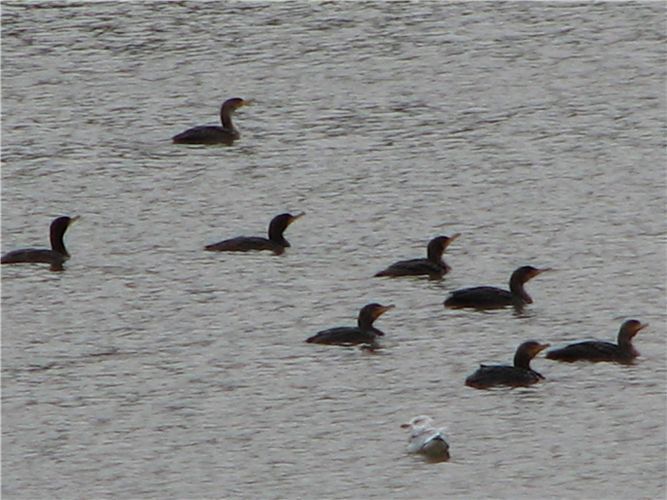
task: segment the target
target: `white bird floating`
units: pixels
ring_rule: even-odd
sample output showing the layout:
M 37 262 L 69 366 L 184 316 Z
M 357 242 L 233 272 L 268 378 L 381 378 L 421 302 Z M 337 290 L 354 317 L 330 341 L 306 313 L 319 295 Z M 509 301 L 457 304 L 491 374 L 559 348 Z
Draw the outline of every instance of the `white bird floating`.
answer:
M 432 418 L 428 416 L 423 415 L 415 417 L 408 423 L 402 424 L 400 428 L 410 429 L 410 437 L 407 449 L 408 453 L 415 453 L 423 455 L 434 461 L 443 461 L 449 459 L 449 446 L 444 434 L 444 428 L 437 429 L 432 426 Z

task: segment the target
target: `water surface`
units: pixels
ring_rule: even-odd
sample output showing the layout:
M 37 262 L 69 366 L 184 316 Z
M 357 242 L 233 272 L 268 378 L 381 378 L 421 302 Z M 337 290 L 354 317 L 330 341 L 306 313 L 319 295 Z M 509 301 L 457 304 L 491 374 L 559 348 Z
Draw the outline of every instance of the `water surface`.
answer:
M 2 251 L 46 243 L 49 220 L 60 213 L 83 215 L 66 236 L 72 258 L 62 274 L 37 266 L 2 266 L 2 491 L 4 498 L 646 498 L 665 495 L 665 282 L 665 6 L 661 3 L 452 3 L 432 2 L 260 3 L 2 3 Z M 462 383 L 480 362 L 509 362 L 518 343 L 531 338 L 556 344 L 591 337 L 613 340 L 622 321 L 630 316 L 652 324 L 635 340 L 642 357 L 633 366 L 560 364 L 538 358 L 533 364 L 547 379 L 537 388 L 478 392 Z M 536 302 L 522 313 L 447 311 L 441 305 L 449 290 L 478 284 L 505 285 L 512 270 L 523 264 L 556 268 L 527 285 Z M 377 353 L 305 344 L 302 340 L 323 328 L 354 323 L 358 309 L 370 300 L 397 305 L 377 322 L 386 333 L 385 349 Z M 241 234 L 263 234 L 271 217 L 285 210 L 307 213 L 285 233 L 293 245 L 284 256 L 204 253 L 203 245 Z M 431 236 L 462 232 L 445 257 L 454 270 L 442 281 L 372 279 L 372 275 L 395 260 L 421 256 Z M 243 138 L 231 147 L 175 146 L 169 137 L 191 126 L 216 122 L 219 104 L 232 95 L 256 101 L 235 116 Z M 430 465 L 405 453 L 407 438 L 398 425 L 424 412 L 449 429 L 452 460 Z

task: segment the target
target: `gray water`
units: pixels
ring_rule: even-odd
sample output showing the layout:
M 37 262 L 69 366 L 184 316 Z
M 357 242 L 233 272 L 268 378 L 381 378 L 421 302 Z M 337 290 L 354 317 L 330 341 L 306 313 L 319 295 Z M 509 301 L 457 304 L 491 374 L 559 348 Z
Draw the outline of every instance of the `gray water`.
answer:
M 6 499 L 97 498 L 661 498 L 666 494 L 665 129 L 665 3 L 446 3 L 442 2 L 250 3 L 2 3 L 2 251 L 48 244 L 48 224 L 56 214 L 82 215 L 65 237 L 72 257 L 61 274 L 40 265 L 2 266 L 2 495 Z M 540 356 L 533 364 L 547 379 L 531 389 L 479 391 L 462 383 L 480 362 L 510 362 L 517 344 L 531 338 L 557 345 L 584 338 L 612 340 L 627 317 L 651 323 L 635 340 L 641 356 L 633 366 L 552 363 Z M 505 285 L 512 270 L 523 264 L 555 268 L 527 285 L 535 302 L 522 313 L 445 310 L 441 304 L 450 290 L 478 284 Z M 302 342 L 323 328 L 354 323 L 358 309 L 370 300 L 397 305 L 376 323 L 385 332 L 384 349 L 374 353 Z M 263 234 L 271 216 L 286 211 L 307 213 L 285 233 L 293 246 L 283 255 L 204 253 L 203 245 L 241 234 Z M 453 270 L 443 281 L 371 278 L 374 273 L 397 259 L 421 256 L 431 236 L 463 233 L 445 255 Z M 177 146 L 169 138 L 190 126 L 216 122 L 219 103 L 233 95 L 255 100 L 234 118 L 242 138 L 231 147 Z M 419 413 L 448 428 L 452 459 L 432 465 L 406 453 L 407 436 L 398 426 Z

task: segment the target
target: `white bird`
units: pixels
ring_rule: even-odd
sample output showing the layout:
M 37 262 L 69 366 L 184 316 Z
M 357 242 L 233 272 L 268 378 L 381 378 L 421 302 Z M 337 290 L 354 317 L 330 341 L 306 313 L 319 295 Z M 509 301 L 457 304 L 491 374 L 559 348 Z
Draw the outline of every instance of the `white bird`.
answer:
M 425 456 L 432 460 L 443 461 L 449 459 L 449 445 L 446 440 L 443 428 L 437 429 L 432 426 L 432 418 L 428 416 L 423 415 L 415 417 L 409 422 L 401 425 L 401 428 L 410 429 L 410 437 L 407 449 L 408 453 L 417 453 Z

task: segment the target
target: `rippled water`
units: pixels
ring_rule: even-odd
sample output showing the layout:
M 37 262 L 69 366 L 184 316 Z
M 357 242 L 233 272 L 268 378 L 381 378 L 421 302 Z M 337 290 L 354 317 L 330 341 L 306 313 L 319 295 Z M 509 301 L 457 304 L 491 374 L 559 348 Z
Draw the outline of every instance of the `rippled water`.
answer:
M 72 257 L 61 274 L 39 266 L 2 266 L 2 493 L 5 498 L 656 498 L 665 496 L 666 417 L 665 294 L 665 3 L 446 3 L 442 2 L 250 3 L 2 3 L 2 251 L 47 243 L 48 224 L 55 214 L 83 215 L 66 237 Z M 633 366 L 565 364 L 538 359 L 533 364 L 547 379 L 531 389 L 480 391 L 465 387 L 462 380 L 482 361 L 510 362 L 517 343 L 532 338 L 557 344 L 588 337 L 613 339 L 621 322 L 630 316 L 652 324 L 635 339 L 641 358 Z M 504 285 L 513 269 L 524 264 L 556 268 L 528 284 L 535 301 L 524 313 L 445 311 L 441 304 L 449 290 L 476 284 Z M 306 344 L 302 340 L 325 327 L 354 323 L 358 309 L 370 300 L 397 305 L 377 322 L 386 333 L 385 348 L 377 353 Z M 273 214 L 302 210 L 308 214 L 286 231 L 292 246 L 284 256 L 212 254 L 202 246 L 237 234 L 262 234 Z M 371 279 L 372 274 L 397 259 L 422 255 L 432 235 L 463 233 L 446 254 L 453 271 L 442 281 Z M 193 125 L 216 122 L 219 102 L 235 94 L 256 101 L 235 116 L 243 138 L 232 147 L 175 146 L 169 137 Z M 405 453 L 406 437 L 398 425 L 423 412 L 448 427 L 452 460 L 431 465 Z

